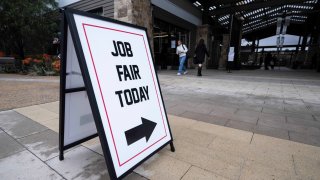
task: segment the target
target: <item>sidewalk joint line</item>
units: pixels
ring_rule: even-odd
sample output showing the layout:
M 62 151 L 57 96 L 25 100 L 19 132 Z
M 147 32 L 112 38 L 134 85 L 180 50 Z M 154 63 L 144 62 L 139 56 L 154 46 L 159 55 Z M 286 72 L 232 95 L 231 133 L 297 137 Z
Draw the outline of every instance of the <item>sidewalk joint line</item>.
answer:
M 44 132 L 48 130 L 52 130 L 46 127 L 48 129 L 45 129 L 41 131 L 35 132 L 21 137 L 15 138 L 18 140 L 28 137 L 32 135 L 34 135 Z
M 95 151 L 81 144 L 78 146 L 81 146 L 89 150 L 90 151 L 91 151 L 96 154 L 100 156 L 104 157 L 104 155 L 102 155 Z M 100 144 L 100 143 L 99 142 L 99 144 Z
M 193 165 L 191 163 L 190 166 L 186 172 L 181 176 L 180 180 L 183 179 L 183 178 L 191 168 Z
M 318 121 L 312 113 L 312 116 L 315 122 L 316 121 L 317 122 Z
M 249 144 L 251 144 L 255 133 L 253 132 L 251 133 L 253 133 Z
M 296 176 L 297 174 L 298 176 L 295 163 L 294 158 L 292 153 L 291 157 L 292 157 L 294 171 Z

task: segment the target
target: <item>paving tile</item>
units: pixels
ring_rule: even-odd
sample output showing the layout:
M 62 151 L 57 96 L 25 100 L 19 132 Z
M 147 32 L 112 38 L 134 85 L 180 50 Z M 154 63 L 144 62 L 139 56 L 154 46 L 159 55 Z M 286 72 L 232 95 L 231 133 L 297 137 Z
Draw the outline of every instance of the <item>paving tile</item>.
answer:
M 305 105 L 298 106 L 290 105 L 285 105 L 284 109 L 286 112 L 299 113 L 303 113 L 307 114 L 310 113 L 308 109 L 307 109 Z
M 179 116 L 180 115 L 187 111 L 186 108 L 176 105 L 177 106 L 170 107 L 166 109 L 167 113 L 170 114 Z
M 285 113 L 286 117 L 287 115 L 287 119 L 290 118 L 295 118 L 307 120 L 314 120 L 314 119 L 311 113 Z
M 192 150 L 197 153 L 197 152 L 202 154 L 203 156 L 207 156 L 207 158 L 221 160 L 227 163 L 234 165 L 240 165 L 244 163 L 245 158 L 240 156 L 238 156 L 235 154 L 230 153 L 229 151 L 225 152 L 226 151 L 221 151 L 221 149 L 217 148 L 212 148 L 197 146 L 193 146 Z M 181 148 L 186 149 L 191 145 L 192 147 L 192 144 L 188 142 L 177 140 L 176 139 L 175 144 L 177 144 L 177 147 L 183 147 Z M 172 155 L 171 152 L 170 155 Z
M 84 142 L 84 143 L 81 144 L 84 146 L 89 147 L 95 145 L 100 144 L 100 142 L 99 137 L 95 137 L 95 138 L 89 140 Z
M 284 129 L 289 130 L 289 131 L 303 134 L 307 136 L 311 135 L 312 136 L 320 136 L 320 128 L 313 127 L 300 125 L 287 123 L 285 124 L 284 125 Z
M 90 140 L 83 143 L 81 144 L 84 146 L 101 155 L 103 155 L 103 153 L 99 138 L 100 137 L 95 137 L 97 138 L 94 138 Z
M 251 144 L 264 149 L 269 150 L 279 151 L 280 153 L 284 153 L 296 155 L 302 155 L 315 159 L 320 160 L 320 147 L 312 146 L 305 144 L 295 142 L 277 138 L 272 137 L 258 134 L 254 134 Z
M 293 155 L 295 170 L 297 174 L 303 177 L 303 179 L 320 179 L 320 170 L 319 172 L 320 166 L 320 160 L 315 160 L 315 159 L 302 156 Z
M 44 126 L 58 133 L 59 131 L 59 119 L 55 118 L 57 119 L 52 119 L 40 122 L 39 123 Z
M 255 128 L 253 132 L 256 133 L 264 135 L 266 135 L 279 138 L 284 139 L 289 139 L 288 132 L 287 130 L 274 128 L 275 127 L 271 127 L 264 125 L 258 124 Z
M 311 113 L 312 114 L 318 116 L 320 116 L 320 105 L 314 106 L 314 105 L 309 108 L 309 109 Z
M 182 128 L 177 131 L 174 131 L 174 139 L 190 143 L 197 146 L 206 147 L 211 143 L 216 136 L 208 133 L 202 132 L 195 130 L 186 128 Z
M 261 164 L 255 162 L 249 161 L 247 161 L 241 172 L 240 180 L 248 180 L 246 179 L 254 180 L 252 179 L 261 180 L 268 180 L 273 179 L 273 180 L 277 179 L 290 180 L 292 179 L 291 173 L 288 171 L 280 170 L 276 168 L 272 167 L 265 166 Z
M 217 136 L 221 136 L 227 138 L 244 142 L 248 142 L 249 143 L 251 141 L 252 135 L 254 133 L 226 127 L 224 127 L 212 124 L 210 124 L 202 122 L 196 122 L 191 128 L 199 131 L 209 133 Z
M 280 110 L 271 109 L 263 107 L 262 113 L 266 114 L 270 114 L 275 115 L 285 116 L 286 114 L 284 111 Z
M 290 140 L 294 141 L 308 144 L 316 146 L 320 146 L 320 135 L 318 136 L 308 135 L 300 133 L 289 131 Z
M 47 130 L 38 133 L 27 136 L 23 138 L 18 139 L 18 141 L 22 144 L 30 151 L 43 161 L 45 161 L 58 155 L 59 153 L 58 149 L 59 137 L 57 133 L 51 130 Z
M 5 111 L 0 111 L 0 127 L 5 128 L 7 128 L 7 126 L 10 126 L 10 122 L 16 120 L 27 119 L 27 118 L 19 113 L 16 112 L 12 110 L 9 110 Z
M 225 126 L 237 129 L 248 131 L 253 131 L 256 125 L 257 124 L 245 122 L 241 121 L 231 120 L 229 120 Z
M 228 179 L 221 176 L 215 174 L 209 171 L 193 166 L 192 166 L 184 176 L 183 176 L 182 180 L 195 180 L 199 179 L 204 180 L 213 180 L 217 179 L 222 180 L 226 180 Z
M 307 135 L 319 135 L 320 137 L 320 129 L 315 127 L 306 126 L 302 125 L 287 123 L 286 124 L 285 119 L 281 119 L 275 120 L 277 119 L 262 118 L 260 119 L 259 117 L 258 125 L 262 125 L 272 127 L 278 129 L 288 130 L 289 131 L 301 133 Z
M 16 111 L 23 115 L 37 122 L 41 123 L 41 122 L 59 118 L 59 114 L 55 113 L 54 113 L 39 106 L 39 108 L 31 111 L 26 111 L 22 112 L 20 111 Z
M 279 105 L 279 104 L 283 105 L 284 103 L 282 98 L 275 98 L 269 97 L 264 100 L 265 107 L 273 107 L 275 105 Z
M 180 180 L 182 177 L 188 170 L 191 166 L 191 165 L 187 163 L 171 157 L 169 156 L 156 154 L 150 158 L 145 162 L 133 171 L 149 179 L 169 179 L 176 180 L 174 179 Z
M 218 175 L 228 178 L 233 179 L 237 179 L 239 178 L 241 166 L 244 162 L 244 158 L 237 156 L 218 150 L 214 150 L 193 145 L 187 142 L 175 141 L 174 143 L 177 151 L 173 153 L 167 150 L 166 150 L 160 152 L 167 155 L 180 160 L 191 164 L 198 167 L 212 172 Z
M 176 102 L 167 100 L 164 100 L 164 102 L 166 109 L 173 107 L 178 105 Z
M 0 127 L 6 132 L 10 135 L 15 138 L 20 138 L 26 136 L 43 131 L 47 129 L 47 128 L 35 122 L 20 114 L 13 111 L 6 111 L 0 113 Z
M 243 142 L 235 140 L 233 140 L 217 136 L 208 147 L 210 149 L 211 149 L 223 152 L 239 157 L 247 158 L 247 157 L 250 152 L 250 143 L 248 142 Z
M 245 122 L 249 123 L 256 124 L 258 120 L 258 115 L 254 116 L 246 115 L 240 115 L 234 114 L 228 117 L 232 120 L 233 120 Z
M 25 150 L 25 148 L 17 142 L 11 137 L 4 132 L 2 131 L 0 131 L 0 140 L 1 144 L 0 149 L 0 159 L 11 155 L 19 152 Z
M 247 159 L 253 162 L 256 162 L 262 165 L 275 168 L 278 169 L 287 171 L 292 172 L 294 171 L 293 166 L 293 162 L 291 154 L 290 154 L 286 152 L 279 151 L 275 149 L 266 148 L 258 146 L 251 144 Z
M 253 104 L 256 105 L 260 105 L 264 104 L 265 99 L 264 98 L 260 99 L 257 99 L 253 97 L 247 96 L 249 97 L 245 97 L 242 102 L 243 103 L 253 105 Z M 246 89 L 245 92 L 247 91 Z
M 42 104 L 37 105 L 42 108 L 57 114 L 59 114 L 59 101 L 57 101 L 55 102 L 48 103 Z
M 284 102 L 284 104 L 293 105 L 304 105 L 304 102 L 300 99 L 285 99 Z
M 287 123 L 284 120 L 284 122 L 271 119 L 259 119 L 258 122 L 257 126 L 258 125 L 266 126 L 278 129 L 282 129 L 286 130 L 285 126 L 286 126 Z
M 192 127 L 193 125 L 197 123 L 197 121 L 195 120 L 185 118 L 172 115 L 168 115 L 168 120 L 171 128 L 173 126 L 187 128 Z
M 208 114 L 213 111 L 213 106 L 212 108 L 211 104 L 202 103 L 191 107 L 185 106 L 187 111 L 192 112 L 194 112 L 202 114 Z
M 282 104 L 269 105 L 265 104 L 261 106 L 263 107 L 262 111 L 264 113 L 275 114 L 284 113 L 284 106 L 280 105 Z
M 240 110 L 236 111 L 235 115 L 244 116 L 253 117 L 251 116 L 259 117 L 261 113 L 261 112 L 254 111 L 248 110 L 244 110 L 238 109 Z
M 37 105 L 32 105 L 34 106 L 30 106 L 19 108 L 13 110 L 17 112 L 18 112 L 22 114 L 27 113 L 29 112 L 38 110 L 40 107 Z
M 259 115 L 259 120 L 273 121 L 274 122 L 284 123 L 286 122 L 286 118 L 283 114 L 283 116 L 274 114 L 270 114 L 262 113 Z
M 56 171 L 67 179 L 110 179 L 108 174 L 107 169 L 105 162 L 104 157 L 84 147 L 80 146 L 69 151 L 64 154 L 65 159 L 62 161 L 59 160 L 59 157 L 56 157 L 50 160 L 46 161 L 47 164 Z
M 122 179 L 125 180 L 148 180 L 148 179 L 134 172 L 130 174 L 124 178 Z
M 316 121 L 312 119 L 313 120 L 308 120 L 299 118 L 287 117 L 287 122 L 290 124 L 302 125 L 304 126 L 311 127 L 315 127 L 320 128 L 320 122 L 318 121 Z
M 0 172 L 1 178 L 6 180 L 27 179 L 31 179 L 29 180 L 36 179 L 53 179 L 51 180 L 60 179 L 64 179 L 58 174 L 50 168 L 43 162 L 41 161 L 35 156 L 28 151 L 23 151 L 4 158 L 0 160 Z
M 188 118 L 196 120 L 210 123 L 220 125 L 225 125 L 227 123 L 228 119 L 223 117 L 220 117 L 212 115 L 203 114 L 194 112 L 187 111 L 179 116 L 183 117 Z
M 209 114 L 212 115 L 222 117 L 223 117 L 229 114 L 234 114 L 237 110 L 237 108 L 231 107 L 220 106 L 222 105 L 214 107 L 213 106 L 213 111 Z
M 242 104 L 237 107 L 239 111 L 240 110 L 247 110 L 259 112 L 262 112 L 262 105 L 252 105 Z

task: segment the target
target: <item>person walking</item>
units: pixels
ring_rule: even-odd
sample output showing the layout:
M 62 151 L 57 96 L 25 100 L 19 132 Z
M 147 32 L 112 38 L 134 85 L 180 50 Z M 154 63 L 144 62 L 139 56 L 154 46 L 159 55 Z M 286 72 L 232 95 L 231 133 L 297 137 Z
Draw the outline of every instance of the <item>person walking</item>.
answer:
M 271 69 L 274 70 L 274 69 L 277 59 L 276 55 L 273 55 L 271 60 L 270 63 Z
M 265 58 L 264 64 L 265 68 L 265 70 L 269 70 L 270 61 L 272 60 L 272 56 L 270 52 L 268 52 Z
M 261 68 L 263 61 L 263 55 L 261 53 L 259 60 L 259 70 Z
M 178 45 L 176 49 L 176 54 L 179 55 L 179 67 L 177 75 L 179 76 L 183 74 L 187 74 L 188 72 L 186 70 L 185 64 L 186 58 L 186 54 L 188 50 L 188 48 L 183 44 L 181 40 L 178 40 Z
M 209 59 L 209 55 L 203 39 L 200 39 L 198 44 L 195 50 L 194 63 L 198 65 L 198 71 L 197 76 L 202 76 L 202 72 L 201 74 L 202 69 L 202 65 L 204 61 L 205 57 L 206 54 Z

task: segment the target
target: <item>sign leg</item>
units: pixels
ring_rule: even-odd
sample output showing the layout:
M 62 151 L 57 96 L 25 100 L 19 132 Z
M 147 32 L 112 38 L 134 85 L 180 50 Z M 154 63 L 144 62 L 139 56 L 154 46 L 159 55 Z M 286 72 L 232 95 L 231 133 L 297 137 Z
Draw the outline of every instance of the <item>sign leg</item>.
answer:
M 60 151 L 59 155 L 59 159 L 60 161 L 64 160 L 64 156 L 63 151 Z
M 170 148 L 172 152 L 175 152 L 175 148 L 173 142 L 170 142 Z

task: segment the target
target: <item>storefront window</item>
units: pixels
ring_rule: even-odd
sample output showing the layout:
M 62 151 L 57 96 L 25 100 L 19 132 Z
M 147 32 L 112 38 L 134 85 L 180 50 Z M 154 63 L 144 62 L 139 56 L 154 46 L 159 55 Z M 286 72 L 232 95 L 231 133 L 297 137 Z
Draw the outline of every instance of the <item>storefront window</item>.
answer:
M 154 22 L 153 36 L 154 40 L 154 45 L 155 61 L 157 66 L 161 66 L 161 69 L 167 69 L 168 67 L 169 66 L 174 68 L 174 67 L 178 66 L 178 56 L 175 54 L 176 50 L 177 42 L 179 39 L 182 40 L 185 45 L 189 48 L 190 40 L 190 34 L 188 30 L 178 27 L 174 25 L 158 19 L 155 19 Z
M 87 12 L 98 15 L 102 16 L 103 14 L 103 8 L 102 7 L 98 7 L 100 8 L 96 8 L 88 11 Z

